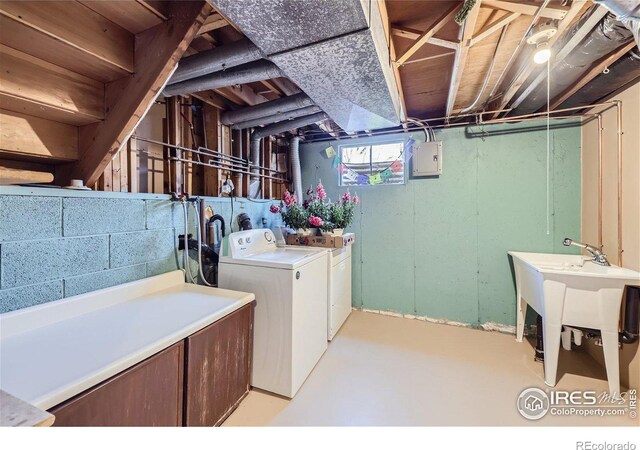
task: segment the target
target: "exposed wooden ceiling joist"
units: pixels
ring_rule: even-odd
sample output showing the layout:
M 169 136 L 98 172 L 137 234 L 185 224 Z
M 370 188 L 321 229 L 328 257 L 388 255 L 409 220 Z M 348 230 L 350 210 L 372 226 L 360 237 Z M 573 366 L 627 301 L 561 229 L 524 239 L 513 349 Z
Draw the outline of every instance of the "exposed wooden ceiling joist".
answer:
M 572 87 L 552 100 L 550 107 L 552 110 L 556 108 L 585 86 L 597 76 L 603 72 L 605 68 L 614 63 L 637 45 L 633 39 L 629 43 L 621 47 L 613 53 L 605 57 L 598 62 Z
M 484 0 L 482 7 L 497 9 L 528 15 L 535 15 L 538 9 L 538 5 L 531 3 L 522 3 L 499 0 Z M 562 19 L 568 14 L 569 8 L 564 6 L 553 6 L 549 5 L 541 12 L 541 17 L 560 20 Z
M 270 80 L 277 88 L 287 96 L 296 94 L 302 91 L 292 82 L 286 78 L 276 78 L 271 80 Z
M 535 63 L 531 58 L 525 62 L 524 66 L 519 72 L 519 74 L 511 83 L 500 99 L 497 105 L 491 109 L 495 110 L 502 110 L 507 106 L 513 97 L 531 74 L 539 65 Z M 562 36 L 569 27 L 573 21 L 585 7 L 585 3 L 576 1 L 572 5 L 567 13 L 564 17 L 558 24 L 558 30 L 555 35 L 549 39 L 549 47 L 552 47 L 557 40 Z M 499 113 L 495 113 L 492 118 L 498 117 Z M 504 69 L 509 70 L 508 66 Z
M 512 22 L 522 15 L 519 13 L 509 13 L 487 25 L 475 34 L 473 36 L 469 45 L 473 46 L 474 45 L 498 31 L 508 24 Z
M 428 40 L 432 37 L 452 19 L 458 10 L 460 6 L 459 4 L 455 4 L 441 15 L 431 27 L 423 32 L 407 50 L 402 55 L 398 57 L 395 63 L 401 65 L 406 61 L 428 42 Z
M 89 187 L 96 182 L 114 155 L 124 145 L 139 122 L 147 112 L 173 72 L 178 62 L 211 10 L 210 6 L 205 2 L 189 2 L 184 4 L 170 3 L 169 20 L 163 24 L 136 35 L 135 44 L 135 59 L 136 73 L 106 85 L 107 115 L 102 122 L 81 127 L 79 137 L 79 146 L 81 150 L 81 159 L 69 166 L 63 165 L 58 167 L 56 173 L 56 183 L 67 184 L 71 178 L 82 179 Z
M 408 39 L 415 40 L 421 36 L 422 32 L 407 27 L 396 25 L 391 26 L 391 33 L 396 36 Z M 427 44 L 439 46 L 447 48 L 456 49 L 459 47 L 460 43 L 451 41 L 437 37 L 433 36 L 427 40 Z
M 9 18 L 78 50 L 85 54 L 98 60 L 125 74 L 134 72 L 134 50 L 133 35 L 125 29 L 92 10 L 77 2 L 48 2 L 45 7 L 38 2 L 0 2 L 0 14 Z M 102 31 L 97 34 L 96 30 Z M 73 23 L 73 27 L 68 26 Z
M 201 34 L 207 33 L 226 26 L 230 23 L 218 13 L 214 13 L 208 17 L 203 25 L 198 32 L 199 36 Z
M 463 25 L 462 43 L 460 48 L 456 51 L 452 75 L 447 99 L 446 112 L 446 116 L 451 115 L 459 89 L 470 46 L 471 38 L 473 35 L 480 9 L 481 1 L 478 0 L 469 13 Z
M 395 61 L 397 56 L 395 46 L 391 34 L 391 25 L 389 19 L 385 0 L 379 0 L 380 11 L 386 38 L 388 42 L 391 61 Z M 407 110 L 404 90 L 398 64 L 392 63 L 392 67 L 400 99 L 402 110 L 400 116 L 404 128 L 406 128 L 406 124 L 404 122 L 408 114 Z

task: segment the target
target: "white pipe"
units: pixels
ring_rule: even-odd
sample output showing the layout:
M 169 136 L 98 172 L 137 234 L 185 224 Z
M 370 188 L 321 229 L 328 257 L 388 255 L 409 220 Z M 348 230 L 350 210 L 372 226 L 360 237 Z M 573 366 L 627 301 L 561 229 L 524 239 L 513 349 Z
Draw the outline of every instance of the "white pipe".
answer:
M 297 203 L 302 205 L 302 193 L 301 172 L 301 168 L 299 152 L 299 148 L 300 136 L 292 136 L 290 139 L 289 156 L 291 167 L 292 174 L 291 177 L 294 190 L 294 193 L 297 197 Z
M 188 207 L 186 199 L 182 198 L 182 202 L 184 222 L 184 230 L 183 241 L 184 245 L 183 254 L 183 266 L 185 273 L 185 281 L 193 284 L 197 284 L 192 274 L 189 260 L 188 249 Z

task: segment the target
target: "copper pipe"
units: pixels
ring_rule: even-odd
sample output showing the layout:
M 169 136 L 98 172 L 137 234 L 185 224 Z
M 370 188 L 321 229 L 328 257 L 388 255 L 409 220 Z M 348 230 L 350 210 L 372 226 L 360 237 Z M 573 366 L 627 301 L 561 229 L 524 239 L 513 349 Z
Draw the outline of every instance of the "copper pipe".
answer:
M 622 209 L 622 188 L 623 166 L 622 167 L 623 160 L 622 137 L 623 132 L 622 129 L 622 122 L 623 118 L 622 113 L 622 101 L 618 100 L 615 100 L 617 108 L 617 129 L 618 163 L 618 184 L 617 188 L 618 222 L 618 265 L 622 267 L 623 257 L 622 222 L 623 213 Z
M 547 115 L 547 111 L 525 114 L 519 116 L 505 117 L 498 119 L 482 120 L 482 115 L 509 111 L 504 109 L 464 114 L 454 117 L 450 116 L 446 116 L 428 119 L 411 119 L 414 121 L 429 125 L 430 121 L 448 120 L 461 117 L 474 116 L 480 119 L 473 122 L 461 122 L 452 124 L 430 125 L 433 128 L 442 128 L 472 125 L 476 125 L 508 122 L 515 121 L 522 121 L 522 119 Z M 618 100 L 611 100 L 609 101 L 588 105 L 565 108 L 550 111 L 549 114 L 554 114 L 573 111 L 597 108 L 603 106 L 615 107 Z M 412 129 L 409 125 L 406 129 L 400 130 L 396 129 L 376 131 L 372 131 L 369 135 L 375 135 L 392 134 L 407 131 L 419 131 L 423 129 L 423 125 L 419 127 L 415 126 Z M 325 132 L 314 130 L 303 132 L 303 136 L 317 134 L 325 134 Z M 572 118 L 589 117 L 593 117 L 595 113 L 589 113 L 570 116 Z M 312 137 L 309 142 L 317 142 L 335 140 L 333 138 L 313 140 Z M 609 109 L 605 108 L 601 113 Z M 502 122 L 495 122 L 499 120 Z
M 597 113 L 598 141 L 598 246 L 602 252 L 603 247 L 603 124 L 602 115 Z
M 251 172 L 246 171 L 242 170 L 219 166 L 220 165 L 210 164 L 193 160 L 188 160 L 176 157 L 169 157 L 169 160 L 178 162 L 182 162 L 200 165 L 207 167 L 215 168 L 223 170 L 226 170 L 238 173 L 247 174 L 251 174 Z M 259 174 L 255 176 L 263 178 L 271 179 L 281 183 L 288 183 L 288 180 L 284 178 L 271 176 L 267 175 Z

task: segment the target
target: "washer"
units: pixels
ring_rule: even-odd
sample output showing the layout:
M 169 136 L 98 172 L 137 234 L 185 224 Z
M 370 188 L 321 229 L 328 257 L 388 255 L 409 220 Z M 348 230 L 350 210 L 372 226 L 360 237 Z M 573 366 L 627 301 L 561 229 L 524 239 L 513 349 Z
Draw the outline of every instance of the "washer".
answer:
M 221 257 L 219 263 L 219 288 L 254 292 L 256 299 L 252 377 L 252 386 L 290 398 L 294 396 L 327 348 L 328 256 L 326 249 L 291 246 L 277 248 L 274 233 L 269 228 L 237 232 L 229 236 L 229 256 Z

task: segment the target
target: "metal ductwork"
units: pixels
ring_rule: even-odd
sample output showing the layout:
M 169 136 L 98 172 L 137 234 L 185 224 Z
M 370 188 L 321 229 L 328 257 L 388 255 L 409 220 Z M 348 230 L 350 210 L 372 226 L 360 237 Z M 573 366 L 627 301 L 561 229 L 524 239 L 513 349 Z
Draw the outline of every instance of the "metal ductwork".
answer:
M 608 67 L 609 70 L 600 74 L 589 83 L 560 105 L 559 108 L 568 108 L 577 106 L 594 104 L 604 100 L 610 95 L 614 87 L 627 86 L 635 80 L 640 80 L 640 50 L 634 48 L 617 61 Z
M 400 98 L 389 55 L 388 43 L 378 2 L 371 0 L 311 1 L 275 0 L 212 0 L 217 9 L 237 25 L 246 36 L 323 110 L 345 131 L 355 131 L 398 126 L 403 115 Z
M 190 56 L 181 60 L 175 72 L 169 80 L 169 85 L 206 75 L 255 61 L 263 58 L 262 52 L 252 43 L 246 39 L 242 39 L 235 42 Z
M 273 115 L 237 123 L 232 125 L 232 129 L 241 129 L 252 128 L 267 125 L 273 123 L 279 122 L 313 114 L 321 111 L 319 107 L 314 105 L 290 111 L 283 112 Z
M 227 111 L 221 114 L 220 121 L 225 125 L 232 125 L 240 122 L 244 122 L 278 114 L 314 105 L 312 101 L 305 93 L 299 93 L 294 95 L 267 102 L 252 106 L 245 107 L 234 111 Z
M 613 13 L 632 33 L 638 47 L 640 48 L 640 3 L 636 0 L 593 0 L 594 2 L 603 6 Z
M 276 123 L 254 131 L 251 135 L 251 139 L 259 139 L 284 132 L 289 130 L 298 128 L 320 122 L 329 118 L 327 114 L 322 112 L 294 119 L 289 121 Z
M 276 123 L 257 130 L 254 130 L 251 135 L 250 146 L 251 175 L 250 184 L 259 181 L 259 175 L 260 155 L 260 142 L 262 138 L 284 132 L 296 128 L 298 128 L 322 121 L 328 118 L 327 114 L 323 113 L 318 113 L 302 117 L 288 121 Z
M 291 177 L 295 196 L 296 195 L 298 205 L 302 204 L 302 196 L 301 165 L 300 161 L 299 148 L 300 136 L 291 136 L 289 144 L 289 159 L 291 166 Z
M 550 73 L 551 84 L 549 90 L 551 100 L 567 90 L 589 70 L 595 62 L 632 40 L 632 33 L 612 14 L 607 14 L 594 28 L 563 60 L 556 63 Z M 536 87 L 521 105 L 512 111 L 510 115 L 519 115 L 537 111 L 544 107 L 547 102 L 547 83 L 543 82 Z M 594 8 L 578 20 L 568 31 L 565 37 L 554 45 L 553 52 L 558 53 L 573 35 L 579 31 L 595 10 Z M 528 83 L 524 83 L 521 92 L 528 88 Z
M 216 72 L 203 76 L 184 81 L 167 86 L 162 93 L 166 97 L 177 95 L 189 94 L 218 88 L 254 82 L 283 76 L 282 71 L 275 65 L 271 62 L 264 60 L 257 61 L 245 64 L 226 70 Z

